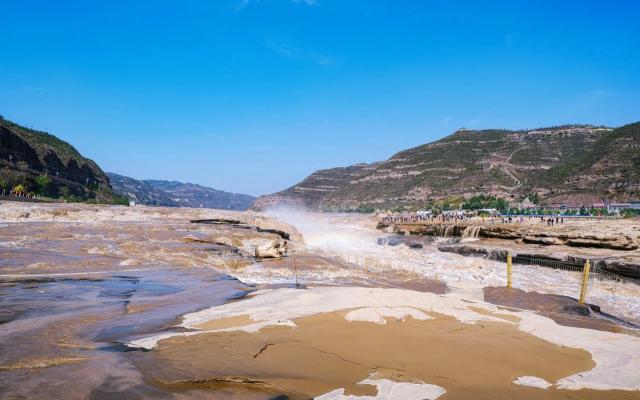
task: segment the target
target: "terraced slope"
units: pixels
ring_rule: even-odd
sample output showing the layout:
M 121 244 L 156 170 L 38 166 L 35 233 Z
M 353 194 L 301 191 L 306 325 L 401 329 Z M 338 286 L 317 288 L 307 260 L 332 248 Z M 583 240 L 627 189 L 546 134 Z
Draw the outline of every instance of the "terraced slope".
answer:
M 284 203 L 301 207 L 309 207 L 316 208 L 323 204 L 327 198 L 344 188 L 349 186 L 353 181 L 367 176 L 375 170 L 377 164 L 358 164 L 348 167 L 343 167 L 321 170 L 315 172 L 298 184 L 283 191 L 267 196 L 261 196 L 254 202 L 253 207 L 258 209 L 262 209 Z
M 638 123 L 616 129 L 577 125 L 546 128 L 529 131 L 489 130 L 460 130 L 440 140 L 400 152 L 385 161 L 369 165 L 360 164 L 349 167 L 317 171 L 298 184 L 281 192 L 259 198 L 253 205 L 258 209 L 281 203 L 292 203 L 316 209 L 353 209 L 361 206 L 388 207 L 423 204 L 429 201 L 450 198 L 468 197 L 479 194 L 491 194 L 516 200 L 536 191 L 545 202 L 565 201 L 587 203 L 601 201 L 603 197 L 619 200 L 631 198 L 638 195 Z
M 546 177 L 552 185 L 565 188 L 565 190 L 559 190 L 556 197 L 594 193 L 600 193 L 610 198 L 623 200 L 640 198 L 640 123 L 634 123 L 614 130 L 603 135 L 591 150 L 580 155 L 574 160 L 549 170 Z

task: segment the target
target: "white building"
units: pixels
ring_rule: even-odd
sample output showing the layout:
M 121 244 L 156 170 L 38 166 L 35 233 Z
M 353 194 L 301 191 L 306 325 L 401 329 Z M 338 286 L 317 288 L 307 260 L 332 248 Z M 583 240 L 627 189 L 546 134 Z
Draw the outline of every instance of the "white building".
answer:
M 534 203 L 527 197 L 522 202 L 518 204 L 518 209 L 521 210 L 526 210 L 533 209 L 537 208 L 536 204 Z
M 636 201 L 632 202 L 626 203 L 610 203 L 608 206 L 608 211 L 610 212 L 615 211 L 619 211 L 627 209 L 640 210 L 640 202 Z

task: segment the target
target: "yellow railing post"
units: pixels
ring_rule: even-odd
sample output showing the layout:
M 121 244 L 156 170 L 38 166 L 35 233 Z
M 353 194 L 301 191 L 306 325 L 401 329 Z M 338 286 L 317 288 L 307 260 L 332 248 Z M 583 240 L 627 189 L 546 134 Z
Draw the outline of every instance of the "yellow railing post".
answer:
M 293 261 L 294 275 L 295 279 L 295 283 L 296 287 L 299 287 L 298 278 L 296 261 L 295 250 L 292 250 Z
M 580 292 L 579 303 L 584 305 L 585 301 L 587 288 L 589 279 L 590 269 L 590 261 L 586 260 L 585 264 L 584 264 L 582 280 Z
M 507 257 L 507 287 L 510 288 L 512 287 L 512 256 L 511 252 L 508 252 Z

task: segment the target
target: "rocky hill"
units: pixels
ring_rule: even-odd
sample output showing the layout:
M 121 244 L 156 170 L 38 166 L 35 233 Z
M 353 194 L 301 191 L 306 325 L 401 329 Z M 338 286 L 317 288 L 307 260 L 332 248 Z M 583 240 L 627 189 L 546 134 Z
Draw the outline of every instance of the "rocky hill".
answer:
M 115 192 L 132 200 L 139 204 L 158 206 L 178 207 L 176 202 L 172 200 L 169 194 L 155 187 L 151 184 L 145 181 L 131 178 L 113 173 L 107 173 L 113 188 Z
M 80 200 L 110 201 L 113 197 L 108 177 L 95 162 L 82 156 L 73 146 L 48 133 L 27 128 L 0 117 L 0 188 L 8 192 L 17 185 L 21 185 L 26 192 L 31 192 L 54 198 L 66 198 Z
M 108 173 L 112 185 L 116 193 L 126 196 L 140 204 L 159 206 L 211 208 L 235 210 L 247 210 L 256 197 L 244 194 L 236 194 L 213 189 L 195 184 L 172 181 L 154 180 L 139 180 L 112 173 Z
M 282 203 L 301 205 L 314 209 L 353 209 L 364 206 L 378 207 L 417 206 L 442 199 L 465 198 L 480 194 L 490 194 L 517 201 L 531 193 L 537 193 L 544 204 L 559 201 L 584 204 L 601 201 L 605 197 L 615 201 L 640 197 L 640 124 L 636 123 L 615 129 L 580 125 L 572 125 L 521 131 L 499 130 L 460 130 L 440 140 L 400 152 L 385 161 L 317 171 L 298 184 L 281 192 L 259 198 L 252 207 L 259 209 Z
M 640 199 L 640 123 L 634 123 L 608 132 L 601 137 L 590 150 L 569 161 L 549 170 L 544 178 L 553 186 L 558 188 L 555 194 L 556 198 L 570 197 L 574 193 L 597 193 L 613 199 L 622 200 L 635 200 Z

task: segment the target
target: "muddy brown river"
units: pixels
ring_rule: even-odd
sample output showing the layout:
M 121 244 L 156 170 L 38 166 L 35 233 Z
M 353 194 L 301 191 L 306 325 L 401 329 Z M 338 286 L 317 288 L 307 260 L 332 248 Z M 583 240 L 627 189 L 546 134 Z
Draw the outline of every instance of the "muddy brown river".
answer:
M 584 327 L 609 332 L 621 332 L 625 322 L 600 314 L 578 319 L 575 298 L 555 295 L 536 295 L 529 293 L 554 278 L 545 269 L 534 275 L 525 271 L 516 276 L 524 289 L 505 293 L 501 283 L 503 266 L 491 261 L 439 253 L 429 241 L 416 246 L 393 243 L 352 216 L 312 216 L 306 226 L 302 217 L 293 221 L 306 242 L 292 241 L 295 256 L 269 260 L 253 258 L 255 247 L 282 237 L 270 229 L 258 229 L 253 224 L 267 223 L 265 228 L 283 228 L 267 216 L 210 210 L 91 206 L 87 205 L 26 205 L 1 203 L 0 208 L 0 399 L 246 399 L 297 398 L 298 383 L 280 379 L 300 375 L 290 360 L 300 355 L 308 365 L 317 365 L 314 352 L 258 353 L 265 357 L 243 359 L 272 339 L 288 346 L 298 332 L 278 331 L 236 337 L 236 332 L 220 336 L 183 335 L 184 339 L 150 351 L 131 344 L 166 333 L 175 336 L 186 329 L 177 326 L 186 314 L 222 305 L 243 307 L 252 300 L 243 298 L 260 288 L 289 288 L 299 279 L 303 287 L 363 287 L 437 294 L 442 301 L 455 301 L 457 295 L 470 303 L 487 301 L 511 307 L 535 310 L 563 325 Z M 341 374 L 320 389 L 312 373 L 309 388 L 300 391 L 317 395 L 354 383 Z M 351 325 L 339 319 L 340 334 L 328 342 L 325 335 L 307 337 L 311 344 L 333 345 L 341 341 Z M 242 223 L 202 225 L 188 221 L 211 218 L 242 219 Z M 331 313 L 296 322 L 324 325 Z M 363 337 L 384 332 L 363 322 Z M 224 324 L 249 322 L 246 315 L 227 319 Z M 287 312 L 278 301 L 263 308 Z M 336 371 L 335 360 L 331 359 L 322 372 Z M 252 351 L 245 354 L 239 341 L 246 340 Z M 354 347 L 346 342 L 337 351 L 347 351 Z M 499 383 L 510 393 L 511 380 Z M 436 382 L 452 391 L 456 388 L 444 382 Z M 213 348 L 225 357 L 204 352 Z M 358 371 L 358 379 L 366 377 L 368 372 Z M 261 371 L 255 360 L 268 366 Z M 372 350 L 385 348 L 374 342 Z M 301 290 L 301 300 L 310 298 Z M 590 368 L 588 362 L 576 369 Z M 633 394 L 626 393 L 621 398 L 632 398 Z
M 221 303 L 233 298 L 244 296 L 249 288 L 232 278 L 202 269 L 191 269 L 187 271 L 159 267 L 143 271 L 135 271 L 124 274 L 98 274 L 3 280 L 0 283 L 0 373 L 3 377 L 0 389 L 3 398 L 109 398 L 172 397 L 148 385 L 127 358 L 127 349 L 122 343 L 146 334 L 167 330 L 177 322 L 176 318 L 185 313 Z
M 202 228 L 189 223 L 187 218 L 147 221 L 95 221 L 88 218 L 82 221 L 32 221 L 0 223 L 0 398 L 15 399 L 71 399 L 174 398 L 173 394 L 146 382 L 131 361 L 131 352 L 123 343 L 144 335 L 173 329 L 181 315 L 244 296 L 254 289 L 211 267 L 217 262 L 235 256 L 219 246 L 205 243 L 185 243 L 184 236 L 198 233 Z

